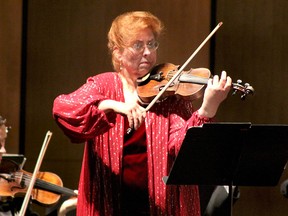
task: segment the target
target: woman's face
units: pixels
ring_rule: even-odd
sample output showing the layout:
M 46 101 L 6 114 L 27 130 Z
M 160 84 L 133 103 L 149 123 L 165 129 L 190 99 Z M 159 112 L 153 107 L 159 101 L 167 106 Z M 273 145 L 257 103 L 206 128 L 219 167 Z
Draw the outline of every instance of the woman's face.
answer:
M 149 72 L 151 68 L 155 65 L 157 57 L 157 53 L 158 43 L 155 39 L 153 34 L 150 28 L 146 28 L 138 32 L 134 40 L 131 41 L 129 46 L 124 48 L 120 56 L 120 60 L 122 68 L 123 69 L 119 72 L 128 73 L 132 78 L 136 79 L 145 75 Z

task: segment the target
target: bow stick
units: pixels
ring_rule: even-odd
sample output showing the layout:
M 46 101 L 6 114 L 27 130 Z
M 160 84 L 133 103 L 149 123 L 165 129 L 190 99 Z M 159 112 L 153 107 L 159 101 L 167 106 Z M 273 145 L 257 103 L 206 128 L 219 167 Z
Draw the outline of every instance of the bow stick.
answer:
M 45 153 L 52 135 L 52 132 L 48 131 L 46 134 L 41 150 L 35 167 L 34 170 L 30 183 L 25 196 L 24 200 L 22 204 L 21 209 L 19 213 L 20 216 L 24 216 L 27 208 L 31 193 L 35 183 L 40 167 L 41 164 Z

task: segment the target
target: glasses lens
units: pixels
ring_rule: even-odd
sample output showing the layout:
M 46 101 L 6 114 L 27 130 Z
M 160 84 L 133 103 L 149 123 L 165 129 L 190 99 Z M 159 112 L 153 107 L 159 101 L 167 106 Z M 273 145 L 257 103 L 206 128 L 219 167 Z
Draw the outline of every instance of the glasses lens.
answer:
M 136 41 L 138 42 L 134 43 L 132 47 L 135 51 L 140 52 L 144 50 L 144 43 L 140 41 Z
M 151 51 L 153 51 L 157 49 L 159 45 L 160 44 L 156 41 L 152 41 L 147 44 L 147 48 Z
M 137 52 L 143 52 L 145 48 L 145 45 L 143 41 L 139 41 L 135 42 L 132 46 L 132 49 Z M 151 41 L 147 43 L 146 46 L 150 51 L 154 51 L 158 48 L 159 44 L 157 41 Z

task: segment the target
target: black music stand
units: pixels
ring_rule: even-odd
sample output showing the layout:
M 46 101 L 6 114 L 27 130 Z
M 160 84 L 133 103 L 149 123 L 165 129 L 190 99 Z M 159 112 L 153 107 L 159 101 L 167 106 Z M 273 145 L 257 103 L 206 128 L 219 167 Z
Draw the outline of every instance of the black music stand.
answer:
M 0 173 L 9 173 L 14 172 L 20 169 L 22 169 L 26 161 L 26 159 L 24 155 L 20 154 L 8 154 L 6 153 L 2 155 L 2 160 L 0 160 Z
M 193 127 L 188 130 L 179 152 L 168 176 L 163 177 L 163 181 L 168 185 L 225 185 L 229 186 L 229 197 L 231 204 L 227 210 L 228 214 L 232 216 L 232 186 L 277 186 L 288 159 L 288 125 L 253 125 L 250 123 L 209 123 L 199 127 Z

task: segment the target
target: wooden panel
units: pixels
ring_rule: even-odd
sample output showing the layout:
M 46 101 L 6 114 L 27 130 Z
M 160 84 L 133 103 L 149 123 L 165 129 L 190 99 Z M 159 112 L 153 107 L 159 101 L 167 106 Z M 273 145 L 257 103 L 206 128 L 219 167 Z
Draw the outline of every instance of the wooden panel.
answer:
M 218 116 L 218 120 L 223 121 L 248 121 L 254 124 L 261 123 L 287 124 L 288 120 L 288 112 L 285 110 L 288 105 L 287 97 L 288 93 L 287 82 L 288 75 L 287 70 L 288 69 L 287 62 L 288 54 L 287 50 L 288 44 L 287 40 L 288 30 L 287 26 L 288 20 L 287 9 L 288 11 L 288 2 L 284 0 L 274 1 L 267 0 L 263 1 L 256 0 L 252 1 L 247 0 L 239 1 L 219 0 L 217 3 L 217 21 L 223 21 L 223 28 L 216 39 L 215 69 L 219 74 L 221 70 L 226 70 L 235 80 L 239 78 L 245 82 L 249 82 L 255 89 L 255 95 L 249 98 L 245 101 L 241 101 L 236 97 L 231 97 L 224 103 Z M 235 204 L 234 215 L 239 215 L 252 216 L 256 215 L 267 216 L 273 215 L 282 216 L 287 215 L 288 211 L 287 199 L 280 194 L 280 185 L 288 176 L 285 169 L 277 187 L 267 188 L 252 188 L 246 187 L 240 188 L 241 192 L 240 200 Z
M 231 112 L 226 109 L 223 118 L 228 119 L 252 121 L 254 123 L 286 123 L 288 118 L 288 113 L 284 111 L 288 104 L 287 100 L 283 99 L 288 93 L 286 86 L 286 81 L 288 77 L 286 59 L 288 58 L 287 47 L 287 36 L 288 30 L 286 26 L 288 20 L 288 16 L 286 12 L 288 8 L 288 1 L 243 1 L 236 3 L 222 0 L 218 2 L 218 12 L 217 19 L 223 21 L 224 25 L 221 34 L 217 37 L 216 50 L 216 71 L 227 70 L 228 73 L 232 75 L 235 80 L 240 78 L 254 86 L 255 90 L 255 96 L 244 103 L 232 100 L 227 103 Z M 254 114 L 257 109 L 257 115 Z
M 18 153 L 19 149 L 19 129 L 20 97 L 20 89 L 21 67 L 21 48 L 22 14 L 22 0 L 16 0 L 14 1 L 0 1 L 0 73 L 0 80 L 1 84 L 0 93 L 0 115 L 7 120 L 7 126 L 11 126 L 12 130 L 9 131 L 8 136 L 6 142 L 6 149 L 8 153 Z

